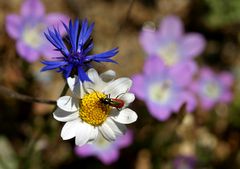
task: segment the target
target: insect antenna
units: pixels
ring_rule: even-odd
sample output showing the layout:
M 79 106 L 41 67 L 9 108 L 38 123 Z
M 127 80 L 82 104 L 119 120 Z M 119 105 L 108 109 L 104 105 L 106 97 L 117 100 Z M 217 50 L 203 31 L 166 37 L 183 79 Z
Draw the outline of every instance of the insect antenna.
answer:
M 126 91 L 127 92 L 121 93 L 119 95 L 118 94 L 116 98 L 118 98 L 123 95 L 127 93 L 129 90 L 128 88 Z
M 94 90 L 92 91 L 96 94 L 99 99 L 101 99 L 98 95 L 96 91 L 94 89 L 90 88 L 88 89 Z

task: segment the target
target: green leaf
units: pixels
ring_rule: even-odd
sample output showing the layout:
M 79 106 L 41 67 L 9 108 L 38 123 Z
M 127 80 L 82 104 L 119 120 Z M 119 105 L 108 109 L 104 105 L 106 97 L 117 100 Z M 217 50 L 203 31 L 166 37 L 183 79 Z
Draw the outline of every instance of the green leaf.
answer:
M 3 136 L 0 136 L 0 169 L 17 169 L 18 167 L 18 162 L 16 154 L 7 138 Z

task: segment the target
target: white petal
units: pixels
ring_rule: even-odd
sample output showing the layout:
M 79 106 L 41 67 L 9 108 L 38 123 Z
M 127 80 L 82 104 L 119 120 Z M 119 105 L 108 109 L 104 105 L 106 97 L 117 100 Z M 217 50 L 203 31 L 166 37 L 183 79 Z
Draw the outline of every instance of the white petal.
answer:
M 120 99 L 122 99 L 124 101 L 125 105 L 126 106 L 133 102 L 135 99 L 135 95 L 132 93 L 127 93 L 120 97 Z
M 76 127 L 79 122 L 79 121 L 77 118 L 76 120 L 70 121 L 66 123 L 65 124 L 62 129 L 61 134 L 61 136 L 63 140 L 67 140 L 72 138 L 76 136 Z
M 121 110 L 117 115 L 113 116 L 112 115 L 112 119 L 116 121 L 117 122 L 124 124 L 129 124 L 135 122 L 137 119 L 137 114 L 132 110 L 128 108 Z
M 91 133 L 90 132 L 90 137 L 88 143 L 92 143 L 95 142 L 98 136 L 99 131 L 97 127 L 93 127 L 93 129 Z
M 83 83 L 84 89 L 85 89 L 87 93 L 91 93 L 95 91 L 102 91 L 102 90 L 106 85 L 106 84 L 99 76 L 96 70 L 94 69 L 89 69 L 87 73 L 89 77 L 92 81 L 93 82 L 85 82 Z
M 91 141 L 95 136 L 96 132 L 94 130 L 93 132 L 94 128 L 94 127 L 88 124 L 89 123 L 80 122 L 80 120 L 79 118 L 79 122 L 77 126 L 76 127 L 76 134 L 75 143 L 77 146 L 81 146 L 85 144 L 90 140 Z
M 101 91 L 104 92 L 106 94 L 110 94 L 112 98 L 118 97 L 117 96 L 127 92 L 130 88 L 132 84 L 132 80 L 128 78 L 120 78 L 118 79 L 117 79 L 113 81 L 108 83 L 108 85 Z
M 81 98 L 83 97 L 85 93 L 83 89 L 82 83 L 81 82 L 77 76 L 73 77 L 75 78 L 68 77 L 70 78 L 67 78 L 67 82 L 69 86 L 70 89 L 76 98 Z
M 88 77 L 90 78 L 93 83 L 95 83 L 99 81 L 100 79 L 100 78 L 97 71 L 94 69 L 92 68 L 88 70 L 87 73 Z
M 59 108 L 57 108 L 53 114 L 53 117 L 57 120 L 63 122 L 65 122 L 73 120 L 78 118 L 79 117 L 79 113 L 78 111 L 76 112 L 67 112 Z
M 108 82 L 112 80 L 116 77 L 116 75 L 115 71 L 111 70 L 107 70 L 109 71 L 104 72 L 101 74 L 100 75 L 101 79 L 106 82 Z
M 62 96 L 64 97 L 60 97 L 57 101 L 57 106 L 61 109 L 65 111 L 71 112 L 75 112 L 79 110 L 79 103 L 78 99 L 76 99 L 70 96 Z
M 97 87 L 97 85 L 91 82 L 87 82 L 87 81 L 83 83 L 84 90 L 85 90 L 87 94 L 88 92 L 88 94 L 93 92 L 100 91 L 96 89 Z
M 114 132 L 111 128 L 107 123 L 103 123 L 99 128 L 100 131 L 104 138 L 108 140 L 109 141 L 115 141 L 116 140 L 116 136 Z
M 108 124 L 107 125 L 112 129 L 114 133 L 117 137 L 123 135 L 126 131 L 127 129 L 125 125 L 120 123 L 118 123 L 114 121 L 110 118 L 107 118 L 106 122 L 104 122 Z

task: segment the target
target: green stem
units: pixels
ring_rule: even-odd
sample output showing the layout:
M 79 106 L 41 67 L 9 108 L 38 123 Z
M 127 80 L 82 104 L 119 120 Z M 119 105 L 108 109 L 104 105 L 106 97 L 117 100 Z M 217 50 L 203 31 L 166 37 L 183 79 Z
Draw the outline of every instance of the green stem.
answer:
M 68 84 L 66 83 L 68 82 L 66 82 L 64 87 L 60 95 L 60 97 L 66 94 L 69 88 Z

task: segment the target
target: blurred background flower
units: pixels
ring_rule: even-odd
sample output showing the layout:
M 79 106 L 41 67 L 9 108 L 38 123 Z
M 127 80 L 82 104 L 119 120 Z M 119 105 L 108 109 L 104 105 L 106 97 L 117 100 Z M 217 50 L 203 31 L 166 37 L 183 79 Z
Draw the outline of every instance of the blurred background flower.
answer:
M 107 140 L 100 136 L 96 141 L 94 144 L 88 144 L 82 147 L 76 147 L 75 150 L 76 154 L 80 157 L 96 156 L 100 161 L 107 165 L 108 165 L 117 161 L 120 155 L 120 149 L 130 146 L 133 140 L 133 132 L 129 130 L 128 130 L 125 135 L 122 136 L 114 142 L 108 142 Z
M 177 169 L 195 169 L 195 167 L 196 159 L 194 157 L 190 156 L 179 156 L 175 158 L 173 163 L 174 167 L 172 168 Z
M 63 28 L 61 28 L 61 22 L 68 23 L 68 17 L 61 13 L 51 13 L 45 16 L 45 10 L 44 6 L 40 0 L 25 0 L 21 7 L 20 15 L 15 14 L 11 14 L 7 15 L 6 20 L 6 30 L 10 37 L 16 40 L 16 48 L 19 55 L 24 59 L 29 62 L 34 62 L 38 60 L 41 55 L 49 58 L 57 54 L 53 49 L 50 44 L 46 39 L 44 35 L 44 31 L 46 31 L 47 27 L 54 26 L 58 27 L 62 35 L 63 33 Z
M 190 33 L 184 34 L 183 25 L 181 19 L 176 16 L 166 16 L 161 22 L 157 31 L 149 28 L 144 27 L 140 35 L 140 43 L 145 51 L 148 55 L 152 56 L 152 55 L 160 57 L 164 64 L 168 66 L 172 66 L 192 59 L 196 57 L 202 53 L 205 47 L 205 39 L 201 34 L 197 33 Z
M 233 94 L 231 90 L 232 84 L 233 86 L 234 79 L 233 75 L 229 72 L 223 72 L 217 73 L 213 72 L 210 68 L 204 67 L 199 71 L 199 75 L 195 82 L 193 83 L 192 88 L 192 89 L 197 96 L 198 96 L 201 108 L 205 110 L 209 110 L 209 109 L 214 107 L 217 103 L 228 103 L 232 100 L 233 96 Z
M 132 90 L 136 95 L 140 99 L 145 101 L 152 116 L 159 120 L 163 121 L 168 119 L 173 112 L 177 113 L 182 105 L 186 103 L 187 107 L 187 111 L 193 111 L 196 105 L 194 96 L 192 94 L 187 88 L 187 85 L 191 83 L 192 77 L 197 69 L 195 63 L 191 62 L 186 62 L 175 66 L 171 68 L 165 67 L 161 60 L 157 57 L 149 57 L 146 61 L 144 66 L 144 70 L 143 74 L 138 74 L 133 77 L 133 86 Z

